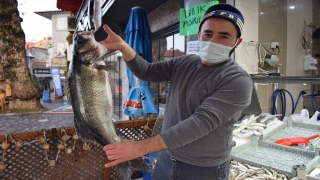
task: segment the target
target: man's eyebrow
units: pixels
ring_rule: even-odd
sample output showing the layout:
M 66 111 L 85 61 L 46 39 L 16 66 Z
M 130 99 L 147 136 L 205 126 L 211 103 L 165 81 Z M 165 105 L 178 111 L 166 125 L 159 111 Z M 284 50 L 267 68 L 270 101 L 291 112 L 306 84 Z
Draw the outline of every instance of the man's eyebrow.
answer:
M 218 34 L 223 35 L 230 36 L 232 35 L 228 32 L 219 32 Z M 203 33 L 212 33 L 213 35 L 213 31 L 211 30 L 204 30 Z
M 213 31 L 209 30 L 204 30 L 203 33 L 213 33 Z
M 229 36 L 230 36 L 232 35 L 228 32 L 219 32 L 219 34 Z

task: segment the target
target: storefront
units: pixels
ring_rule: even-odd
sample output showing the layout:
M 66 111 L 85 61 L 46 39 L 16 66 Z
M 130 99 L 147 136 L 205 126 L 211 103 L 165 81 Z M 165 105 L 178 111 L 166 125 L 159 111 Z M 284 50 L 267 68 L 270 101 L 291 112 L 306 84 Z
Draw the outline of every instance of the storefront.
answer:
M 34 68 L 32 71 L 33 75 L 34 76 L 32 76 L 39 86 L 44 86 L 44 90 L 49 91 L 53 91 L 53 87 L 52 77 L 51 73 L 50 68 Z
M 54 83 L 52 79 L 51 69 L 49 68 L 34 68 L 32 71 L 33 75 L 32 76 L 39 86 L 44 86 L 44 90 L 52 92 L 54 92 Z M 62 89 L 64 85 L 65 84 L 65 80 L 64 73 L 62 72 L 60 72 L 60 78 Z
M 125 39 L 124 31 L 126 28 L 132 8 L 138 6 L 143 8 L 146 12 L 150 28 L 152 32 L 152 62 L 162 61 L 185 54 L 187 41 L 195 39 L 192 35 L 190 36 L 180 35 L 179 29 L 180 23 L 180 9 L 185 7 L 185 2 L 181 0 L 156 0 L 151 3 L 146 0 L 134 0 L 132 1 L 105 1 L 102 7 L 102 11 L 103 15 L 102 20 L 102 24 L 108 24 L 111 29 Z M 165 82 L 161 83 L 152 83 L 151 86 L 157 100 L 157 102 L 165 104 L 167 90 L 170 82 Z M 86 16 L 82 16 L 78 26 L 78 30 L 84 30 L 92 27 L 92 22 L 90 25 L 83 22 L 90 22 L 91 21 L 85 20 Z M 101 27 L 95 33 L 96 40 L 99 41 L 105 39 L 107 35 Z M 77 11 L 81 14 L 86 14 L 88 10 L 84 4 Z M 188 5 L 200 4 L 208 1 L 195 1 L 193 2 L 188 2 Z M 62 10 L 70 10 L 66 6 L 62 6 L 64 0 L 60 0 Z M 129 85 L 124 78 L 122 85 L 124 86 Z M 124 95 L 126 87 L 122 87 Z M 91 8 L 92 4 L 90 4 Z
M 319 39 L 313 39 L 306 33 L 314 31 L 307 25 L 311 22 L 320 26 L 318 17 L 319 9 L 319 1 L 289 0 L 283 1 L 224 1 L 218 2 L 236 5 L 243 13 L 246 19 L 242 37 L 244 42 L 237 48 L 234 58 L 241 67 L 250 72 L 256 73 L 263 68 L 268 68 L 269 72 L 279 71 L 283 76 L 311 76 L 319 72 L 304 71 L 302 67 L 305 51 L 311 51 L 301 46 L 301 39 L 308 38 L 309 42 L 315 41 L 312 54 L 319 53 Z M 298 98 L 296 104 L 289 107 L 283 105 L 281 111 L 288 121 L 281 121 L 274 116 L 269 117 L 269 123 L 264 122 L 263 127 L 255 127 L 259 132 L 251 132 L 245 138 L 244 133 L 239 134 L 234 133 L 235 146 L 232 152 L 232 159 L 241 162 L 275 169 L 283 173 L 292 177 L 298 176 L 305 180 L 313 168 L 319 166 L 319 150 L 314 147 L 319 147 L 319 140 L 314 140 L 288 147 L 275 143 L 279 138 L 307 136 L 314 138 L 313 134 L 319 134 L 319 124 L 311 124 L 298 122 L 294 122 L 289 115 L 296 113 L 303 109 L 302 103 Z M 139 6 L 144 8 L 147 14 L 152 34 L 152 62 L 163 61 L 187 53 L 188 49 L 187 44 L 198 39 L 197 34 L 180 35 L 180 28 L 181 20 L 180 9 L 192 7 L 209 1 L 194 0 L 190 1 L 157 1 L 150 3 L 150 1 L 134 1 L 126 2 L 119 0 L 117 1 L 105 1 L 103 8 L 103 24 L 108 24 L 114 32 L 124 37 L 124 30 L 128 21 L 129 15 L 132 7 Z M 270 113 L 275 90 L 279 83 L 282 88 L 295 93 L 296 98 L 303 89 L 310 91 L 310 87 L 305 88 L 302 84 L 303 78 L 293 83 L 284 78 L 280 83 L 281 78 L 265 79 L 253 77 L 254 82 L 258 92 L 262 112 Z M 260 64 L 261 58 L 256 58 L 249 53 L 257 56 L 258 49 L 252 43 L 267 44 L 271 46 L 271 42 L 281 43 L 279 51 L 279 63 L 277 67 L 266 67 L 265 63 Z M 171 82 L 151 83 L 152 89 L 159 103 L 166 104 L 166 94 Z M 253 123 L 252 118 L 257 119 L 261 116 L 255 115 L 250 119 L 239 119 L 242 124 L 234 128 Z M 101 27 L 95 34 L 98 41 L 107 38 Z M 319 78 L 313 80 L 312 84 L 319 84 Z M 128 86 L 127 81 L 122 80 L 122 86 Z M 88 28 L 88 24 L 81 24 L 83 29 Z M 295 106 L 298 111 L 288 109 Z M 288 104 L 285 99 L 283 104 Z M 79 11 L 87 11 L 80 8 Z M 293 9 L 298 9 L 301 13 Z M 257 78 L 262 80 L 257 82 Z

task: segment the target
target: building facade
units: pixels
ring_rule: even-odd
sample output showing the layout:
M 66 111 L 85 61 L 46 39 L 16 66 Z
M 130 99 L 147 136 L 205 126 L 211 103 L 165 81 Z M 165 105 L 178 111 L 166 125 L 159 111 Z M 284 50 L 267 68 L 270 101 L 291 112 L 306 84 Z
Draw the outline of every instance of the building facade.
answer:
M 316 27 L 320 27 L 319 20 L 319 12 L 320 0 L 286 0 L 282 1 L 278 0 L 220 0 L 219 3 L 226 3 L 234 5 L 242 11 L 245 21 L 242 35 L 243 43 L 240 44 L 233 55 L 238 64 L 250 73 L 255 73 L 263 71 L 278 72 L 285 76 L 310 76 L 319 75 L 318 71 L 305 71 L 303 67 L 304 58 L 308 53 L 315 57 L 319 52 L 319 38 L 315 39 L 311 37 L 314 30 L 309 25 L 310 23 Z M 103 24 L 108 24 L 114 31 L 120 35 L 124 35 L 124 31 L 132 8 L 136 6 L 142 7 L 146 11 L 153 38 L 152 52 L 153 56 L 153 62 L 165 60 L 165 52 L 171 48 L 178 49 L 182 52 L 186 52 L 188 42 L 198 40 L 198 35 L 181 36 L 179 32 L 180 14 L 180 9 L 191 7 L 202 3 L 209 2 L 208 0 L 193 0 L 189 1 L 181 0 L 156 0 L 151 3 L 146 0 L 117 1 L 112 0 L 105 1 L 102 7 L 103 17 Z M 260 102 L 263 112 L 270 112 L 274 90 L 279 87 L 289 90 L 293 97 L 297 97 L 302 90 L 309 90 L 306 92 L 311 92 L 311 87 L 298 84 L 282 84 L 272 83 L 267 85 L 265 84 L 256 84 L 257 89 Z M 263 61 L 257 53 L 257 47 L 251 44 L 264 44 L 269 52 L 271 42 L 278 42 L 281 52 L 277 55 L 279 59 L 277 66 L 271 67 L 259 65 L 259 61 Z M 152 84 L 154 91 L 159 94 L 171 83 L 166 83 L 162 85 Z M 96 32 L 97 40 L 103 40 L 106 36 L 101 28 Z M 292 106 L 291 102 L 287 100 L 286 112 L 286 116 L 290 115 Z M 306 40 L 310 51 L 306 52 L 301 43 L 303 36 Z M 297 110 L 304 108 L 302 99 L 297 104 Z M 57 0 L 62 2 L 66 0 Z M 81 11 L 80 5 L 78 11 Z

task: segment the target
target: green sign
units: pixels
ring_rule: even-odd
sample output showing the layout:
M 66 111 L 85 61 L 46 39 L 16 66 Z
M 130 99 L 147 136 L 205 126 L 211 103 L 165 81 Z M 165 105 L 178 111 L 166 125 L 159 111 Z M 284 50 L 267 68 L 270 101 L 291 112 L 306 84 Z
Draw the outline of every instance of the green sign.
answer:
M 193 35 L 198 33 L 199 27 L 200 22 L 207 9 L 211 6 L 215 4 L 219 4 L 219 1 L 217 0 L 213 1 L 212 1 L 194 6 L 180 9 L 180 35 L 183 36 Z

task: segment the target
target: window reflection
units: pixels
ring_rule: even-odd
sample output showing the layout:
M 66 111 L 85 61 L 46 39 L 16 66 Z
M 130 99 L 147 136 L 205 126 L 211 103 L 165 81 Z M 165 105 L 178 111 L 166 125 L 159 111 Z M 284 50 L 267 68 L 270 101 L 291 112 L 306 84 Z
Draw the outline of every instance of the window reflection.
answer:
M 185 55 L 185 37 L 180 35 L 177 31 L 175 33 L 155 39 L 153 39 L 152 47 L 153 53 L 152 51 L 153 57 L 153 62 L 163 61 L 165 60 L 169 60 L 175 57 L 182 56 L 180 55 Z M 151 83 L 151 87 L 153 90 L 154 94 L 157 99 L 159 103 L 164 104 L 166 103 L 166 100 L 168 91 L 170 84 L 170 82 L 160 82 L 158 83 Z
M 56 30 L 67 30 L 67 18 L 65 17 L 57 17 L 56 20 Z
M 176 57 L 183 55 L 185 55 L 185 41 L 184 36 L 180 36 L 180 35 L 181 34 L 177 33 L 172 36 L 170 36 L 166 37 L 167 45 L 167 49 L 164 54 L 165 58 L 164 56 L 165 60 L 173 59 L 171 58 Z

